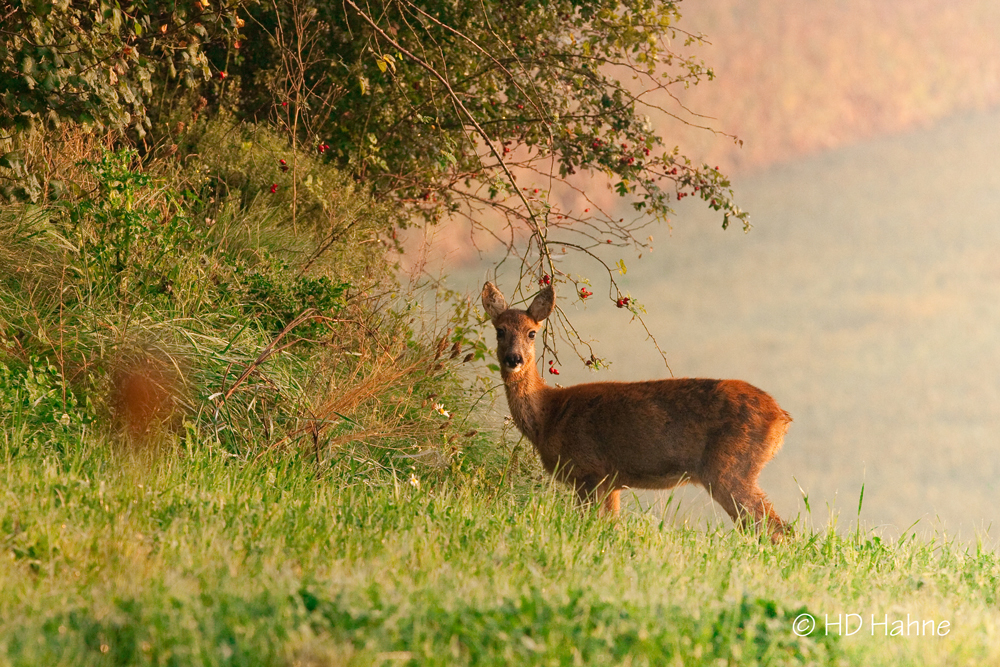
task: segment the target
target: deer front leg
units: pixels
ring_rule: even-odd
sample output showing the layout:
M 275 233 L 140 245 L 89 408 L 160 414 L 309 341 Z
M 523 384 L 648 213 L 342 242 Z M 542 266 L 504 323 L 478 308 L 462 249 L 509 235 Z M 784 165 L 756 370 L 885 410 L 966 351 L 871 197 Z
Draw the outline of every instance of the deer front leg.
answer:
M 601 503 L 602 512 L 616 518 L 620 512 L 620 488 L 615 485 L 607 478 L 598 480 L 594 475 L 582 479 L 578 479 L 574 481 L 579 503 L 583 506 L 589 506 L 597 502 Z
M 604 495 L 604 511 L 612 517 L 617 517 L 620 513 L 620 494 L 621 490 L 618 488 L 613 488 Z
M 578 505 L 585 508 L 591 506 L 594 502 L 597 482 L 589 477 L 587 478 L 578 478 L 573 481 L 577 496 Z

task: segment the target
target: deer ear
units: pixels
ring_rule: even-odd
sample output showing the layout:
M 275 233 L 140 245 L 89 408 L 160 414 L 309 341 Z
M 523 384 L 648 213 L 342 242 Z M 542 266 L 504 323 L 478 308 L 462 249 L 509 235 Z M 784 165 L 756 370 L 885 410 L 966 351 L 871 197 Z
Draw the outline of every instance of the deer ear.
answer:
M 554 307 L 555 297 L 553 287 L 544 287 L 536 296 L 529 307 L 527 313 L 536 323 L 547 319 Z
M 502 313 L 507 310 L 507 305 L 504 297 L 497 287 L 492 282 L 486 282 L 482 291 L 482 303 L 485 310 L 491 319 L 495 319 Z

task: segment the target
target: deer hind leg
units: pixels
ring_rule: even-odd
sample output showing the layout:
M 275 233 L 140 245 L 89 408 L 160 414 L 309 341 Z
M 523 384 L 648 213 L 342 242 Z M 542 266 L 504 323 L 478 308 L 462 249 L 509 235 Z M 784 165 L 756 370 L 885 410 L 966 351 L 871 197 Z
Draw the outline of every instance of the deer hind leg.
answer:
M 758 530 L 769 533 L 775 543 L 792 532 L 790 527 L 778 516 L 763 490 L 759 486 L 757 480 L 762 469 L 780 445 L 782 432 L 777 434 L 773 428 L 769 428 L 757 438 L 751 438 L 748 444 L 745 439 L 745 434 L 720 440 L 707 460 L 700 479 L 712 496 L 726 511 L 738 526 L 746 528 L 752 526 Z
M 709 488 L 710 493 L 730 516 L 735 524 L 745 529 L 752 528 L 758 531 L 769 533 L 773 542 L 781 541 L 784 535 L 792 533 L 790 527 L 779 517 L 766 495 L 755 482 L 747 484 L 735 484 L 717 483 Z

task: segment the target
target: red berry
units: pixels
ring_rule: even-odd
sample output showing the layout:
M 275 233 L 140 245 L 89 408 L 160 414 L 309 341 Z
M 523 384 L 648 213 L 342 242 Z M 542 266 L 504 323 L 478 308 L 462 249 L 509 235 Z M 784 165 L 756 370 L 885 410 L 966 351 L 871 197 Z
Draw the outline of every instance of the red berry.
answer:
M 559 370 L 553 367 L 550 367 L 549 370 L 550 373 L 554 375 L 560 375 Z
M 272 185 L 270 188 L 270 192 L 273 194 L 277 192 L 278 186 L 277 184 L 272 184 Z
M 224 80 L 226 78 L 227 74 L 226 72 L 222 71 L 221 70 L 218 74 L 220 80 Z

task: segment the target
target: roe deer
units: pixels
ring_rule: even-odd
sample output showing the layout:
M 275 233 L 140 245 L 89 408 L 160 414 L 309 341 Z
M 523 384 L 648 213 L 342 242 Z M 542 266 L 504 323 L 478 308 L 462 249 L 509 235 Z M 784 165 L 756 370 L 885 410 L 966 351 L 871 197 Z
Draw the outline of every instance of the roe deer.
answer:
M 769 530 L 774 541 L 790 530 L 775 511 L 756 481 L 762 468 L 778 451 L 791 419 L 770 395 L 741 380 L 668 379 L 639 382 L 596 382 L 561 388 L 548 387 L 536 368 L 534 340 L 540 325 L 553 310 L 556 295 L 551 287 L 542 288 L 526 311 L 508 308 L 503 294 L 489 281 L 482 290 L 482 303 L 497 332 L 497 352 L 511 416 L 522 433 L 533 443 L 547 472 L 574 486 L 581 502 L 603 501 L 604 509 L 614 515 L 619 512 L 621 488 L 667 489 L 688 481 L 702 484 L 739 526 L 748 522 Z

